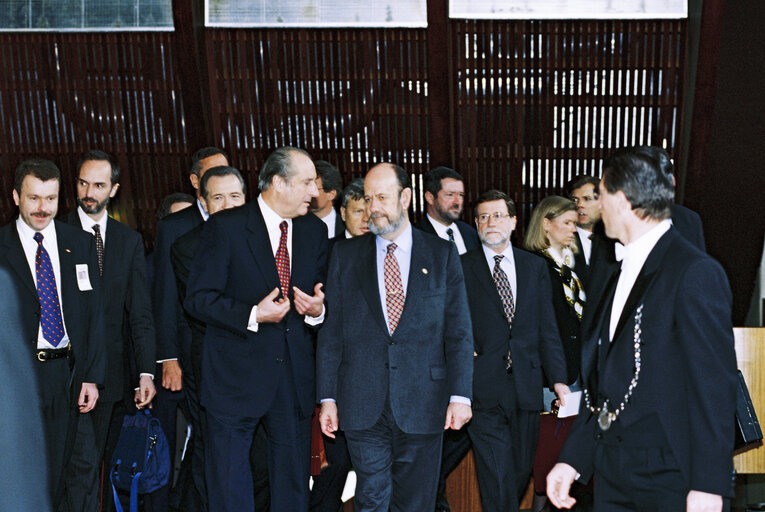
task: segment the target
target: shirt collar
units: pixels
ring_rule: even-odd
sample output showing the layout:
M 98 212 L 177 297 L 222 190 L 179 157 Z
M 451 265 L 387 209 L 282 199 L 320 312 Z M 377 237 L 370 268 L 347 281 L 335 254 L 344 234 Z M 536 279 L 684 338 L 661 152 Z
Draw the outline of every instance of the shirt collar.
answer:
M 78 216 L 80 220 L 82 226 L 84 230 L 94 234 L 93 225 L 99 225 L 100 230 L 102 237 L 105 237 L 105 233 L 107 228 L 108 215 L 103 215 L 99 221 L 95 221 L 84 212 L 81 207 L 78 206 L 77 211 Z
M 629 265 L 642 265 L 645 261 L 652 250 L 662 236 L 670 229 L 671 225 L 670 219 L 665 219 L 635 240 L 625 246 L 617 242 L 615 245 L 615 253 L 617 260 L 622 259 L 622 266 Z
M 292 219 L 284 219 L 273 210 L 266 202 L 263 198 L 261 193 L 258 197 L 257 201 L 264 219 L 266 226 L 277 226 L 283 221 L 287 221 L 289 229 L 290 227 L 291 229 Z
M 22 240 L 33 240 L 36 231 L 29 226 L 18 216 L 16 223 L 18 234 Z M 56 238 L 55 221 L 52 220 L 47 227 L 39 232 L 43 235 L 43 239 L 51 243 L 56 243 Z
M 378 251 L 387 252 L 387 246 L 391 243 L 395 243 L 398 251 L 400 249 L 405 254 L 411 252 L 412 244 L 413 244 L 411 223 L 407 223 L 406 227 L 404 230 L 397 238 L 391 241 L 378 235 L 376 237 L 376 247 Z
M 426 214 L 429 221 L 438 235 L 442 238 L 448 239 L 447 229 L 451 229 L 455 233 L 458 229 L 457 224 L 453 222 L 447 226 L 445 226 L 441 223 L 428 214 Z
M 501 253 L 497 253 L 492 249 L 483 244 L 481 245 L 486 259 L 489 264 L 493 267 L 495 263 L 494 257 L 499 254 L 502 254 L 513 266 L 514 264 L 513 246 L 509 242 L 507 246 Z
M 200 199 L 198 197 L 196 200 L 196 204 L 204 221 L 206 221 L 209 219 L 210 215 L 205 209 Z

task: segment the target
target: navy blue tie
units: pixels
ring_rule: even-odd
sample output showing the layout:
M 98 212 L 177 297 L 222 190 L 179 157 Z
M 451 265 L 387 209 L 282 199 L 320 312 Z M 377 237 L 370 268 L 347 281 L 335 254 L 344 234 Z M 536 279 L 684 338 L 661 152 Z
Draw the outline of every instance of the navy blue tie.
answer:
M 64 329 L 55 276 L 49 255 L 42 243 L 43 235 L 37 231 L 33 238 L 39 244 L 36 254 L 35 265 L 37 285 L 37 291 L 41 309 L 40 322 L 44 339 L 56 348 L 64 336 Z

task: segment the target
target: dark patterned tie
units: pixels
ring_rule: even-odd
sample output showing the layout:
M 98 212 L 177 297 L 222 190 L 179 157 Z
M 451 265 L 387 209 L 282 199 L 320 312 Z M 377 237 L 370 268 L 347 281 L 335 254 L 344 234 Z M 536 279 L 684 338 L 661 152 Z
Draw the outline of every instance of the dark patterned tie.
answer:
M 455 242 L 454 235 L 452 228 L 448 228 L 446 231 L 449 241 L 453 243 Z
M 392 336 L 400 319 L 403 310 L 405 299 L 400 270 L 397 260 L 393 254 L 397 246 L 394 242 L 387 246 L 387 252 L 384 262 L 384 278 L 386 294 L 386 307 L 388 318 L 389 331 Z
M 496 288 L 500 297 L 504 313 L 509 326 L 512 327 L 513 320 L 515 311 L 515 307 L 513 293 L 507 275 L 500 265 L 504 255 L 494 255 L 495 265 L 492 273 Z M 512 369 L 512 357 L 509 348 L 506 359 L 506 370 L 509 374 Z
M 281 288 L 282 294 L 285 298 L 288 296 L 290 281 L 290 268 L 289 253 L 287 247 L 288 224 L 287 221 L 282 221 L 279 226 L 281 233 L 279 244 L 275 257 Z
M 36 253 L 35 266 L 37 285 L 37 291 L 41 309 L 40 322 L 44 339 L 55 347 L 60 343 L 64 335 L 64 330 L 60 305 L 55 277 L 48 251 L 42 246 L 43 235 L 37 231 L 33 238 L 39 245 Z
M 93 228 L 96 245 L 98 267 L 99 269 L 99 276 L 103 276 L 104 245 L 100 230 L 100 226 L 96 223 Z

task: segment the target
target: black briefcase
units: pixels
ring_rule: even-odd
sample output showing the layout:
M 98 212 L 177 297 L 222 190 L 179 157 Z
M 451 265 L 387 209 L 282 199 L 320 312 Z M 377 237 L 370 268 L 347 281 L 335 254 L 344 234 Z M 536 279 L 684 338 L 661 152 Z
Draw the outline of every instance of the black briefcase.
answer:
M 736 406 L 736 431 L 735 448 L 739 449 L 751 444 L 759 442 L 763 440 L 763 434 L 742 373 L 738 370 Z

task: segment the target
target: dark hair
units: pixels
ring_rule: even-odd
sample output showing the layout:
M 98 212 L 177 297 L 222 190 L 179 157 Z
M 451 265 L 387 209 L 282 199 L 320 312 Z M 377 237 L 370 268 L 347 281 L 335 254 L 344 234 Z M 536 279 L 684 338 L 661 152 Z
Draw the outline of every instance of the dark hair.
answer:
M 205 159 L 219 154 L 223 156 L 227 161 L 229 160 L 227 154 L 222 150 L 218 148 L 214 147 L 205 147 L 198 150 L 192 155 L 192 159 L 190 173 L 191 174 L 199 176 L 201 168 L 201 161 Z
M 594 188 L 595 195 L 597 196 L 598 193 L 599 179 L 593 176 L 587 175 L 580 175 L 573 178 L 564 186 L 564 190 L 567 197 L 571 197 L 574 191 L 574 190 L 578 189 L 587 184 L 592 184 Z
M 444 166 L 439 166 L 425 173 L 424 178 L 424 191 L 429 192 L 436 197 L 442 186 L 441 180 L 449 178 L 454 179 L 459 181 L 463 181 L 463 177 L 459 173 L 452 169 Z
M 511 217 L 515 217 L 517 215 L 514 201 L 506 194 L 496 189 L 492 189 L 482 193 L 477 199 L 474 204 L 474 211 L 476 211 L 478 206 L 483 203 L 499 200 L 503 200 L 507 207 L 508 212 Z
M 302 154 L 310 158 L 310 156 L 305 150 L 294 147 L 287 146 L 274 150 L 267 158 L 262 167 L 258 177 L 258 187 L 261 192 L 268 190 L 275 176 L 280 176 L 285 180 L 289 180 L 293 173 L 289 166 L 290 156 L 293 152 Z
M 632 208 L 641 219 L 649 218 L 658 220 L 662 220 L 670 217 L 674 198 L 674 187 L 671 177 L 663 172 L 657 160 L 646 156 L 634 148 L 622 148 L 608 155 L 604 162 L 603 182 L 607 191 L 612 194 L 618 191 L 623 191 Z
M 21 194 L 21 189 L 24 178 L 29 175 L 33 176 L 44 182 L 53 179 L 58 180 L 60 185 L 61 177 L 60 172 L 57 166 L 50 160 L 39 158 L 32 158 L 21 162 L 15 171 L 14 184 L 14 188 L 19 195 Z
M 339 171 L 335 166 L 328 162 L 323 160 L 318 160 L 314 162 L 317 175 L 322 181 L 322 187 L 325 192 L 336 191 L 335 203 L 339 201 L 340 195 L 342 191 L 342 178 Z
M 245 193 L 245 184 L 240 171 L 233 167 L 229 166 L 217 166 L 209 169 L 205 172 L 200 182 L 200 196 L 207 199 L 207 184 L 212 177 L 221 177 L 231 175 L 236 176 L 241 184 L 242 192 Z
M 364 198 L 364 178 L 357 178 L 347 185 L 343 191 L 342 195 L 342 199 L 341 206 L 346 207 L 349 200 L 360 200 Z
M 110 181 L 111 179 L 111 185 L 118 183 L 120 172 L 119 166 L 116 160 L 112 156 L 101 150 L 88 150 L 79 160 L 76 167 L 76 176 L 79 178 L 81 167 L 88 161 L 106 161 L 110 164 L 111 171 Z
M 185 193 L 177 192 L 169 195 L 163 198 L 157 210 L 156 216 L 159 221 L 168 215 L 169 215 L 171 206 L 177 203 L 187 202 L 194 206 L 195 200 L 191 195 Z
M 674 167 L 668 153 L 663 148 L 655 146 L 639 146 L 634 149 L 639 154 L 654 159 L 662 173 L 669 175 L 674 175 Z

